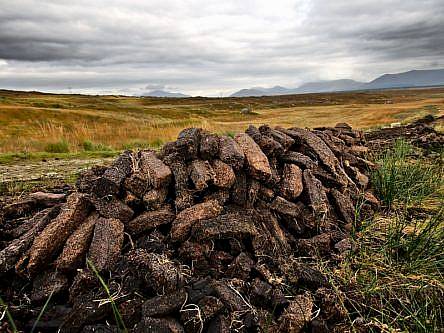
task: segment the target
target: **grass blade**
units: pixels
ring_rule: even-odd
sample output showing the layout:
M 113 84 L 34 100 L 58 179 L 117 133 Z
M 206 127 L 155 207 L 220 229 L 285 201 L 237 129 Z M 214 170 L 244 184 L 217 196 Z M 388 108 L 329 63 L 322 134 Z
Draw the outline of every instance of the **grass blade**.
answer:
M 13 332 L 15 333 L 18 332 L 18 331 L 12 316 L 8 309 L 8 307 L 4 302 L 2 298 L 0 296 L 0 306 L 4 307 L 4 310 L 6 314 L 6 316 Z
M 122 332 L 128 332 L 122 317 L 118 309 L 110 292 L 110 290 L 108 286 L 101 276 L 100 275 L 93 263 L 87 258 L 87 264 L 88 266 L 93 272 L 99 281 L 106 293 L 109 301 L 111 305 L 117 326 L 118 326 L 118 330 Z
M 40 312 L 36 320 L 33 325 L 32 330 L 31 328 L 31 333 L 33 333 L 35 330 L 41 318 L 46 310 L 53 295 L 55 289 L 53 289 L 50 294 Z

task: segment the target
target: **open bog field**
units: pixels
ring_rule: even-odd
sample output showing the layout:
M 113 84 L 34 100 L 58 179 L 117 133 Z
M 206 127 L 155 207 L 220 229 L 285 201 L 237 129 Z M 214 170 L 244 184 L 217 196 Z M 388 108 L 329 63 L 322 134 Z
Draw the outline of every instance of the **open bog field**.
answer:
M 77 153 L 93 155 L 100 152 L 142 147 L 157 147 L 168 141 L 174 140 L 181 129 L 188 127 L 201 127 L 217 133 L 232 133 L 245 130 L 248 124 L 260 125 L 266 123 L 272 125 L 308 127 L 331 126 L 339 122 L 347 122 L 355 128 L 366 129 L 385 125 L 396 122 L 407 122 L 428 114 L 439 115 L 444 114 L 444 87 L 434 89 L 411 89 L 374 92 L 330 93 L 247 98 L 203 98 L 199 97 L 183 99 L 111 96 L 61 95 L 24 92 L 0 91 L 0 153 L 3 157 L 0 161 L 7 162 L 12 154 L 22 153 L 21 157 L 31 157 L 30 155 L 41 157 L 56 153 L 63 157 Z M 253 110 L 252 114 L 242 115 L 239 110 L 250 106 Z
M 427 88 L 369 92 L 307 94 L 265 97 L 239 98 L 165 98 L 110 96 L 64 95 L 0 90 L 0 181 L 1 191 L 13 192 L 25 190 L 36 183 L 45 183 L 61 180 L 70 182 L 82 170 L 94 164 L 102 163 L 106 164 L 121 151 L 125 149 L 158 148 L 168 141 L 174 141 L 181 130 L 188 127 L 201 127 L 215 133 L 232 135 L 245 130 L 249 124 L 259 125 L 265 124 L 289 127 L 294 126 L 303 127 L 332 126 L 339 122 L 346 122 L 358 129 L 370 129 L 397 123 L 407 123 L 428 114 L 438 116 L 444 114 L 444 88 Z M 243 115 L 240 111 L 248 106 L 252 110 L 251 114 Z

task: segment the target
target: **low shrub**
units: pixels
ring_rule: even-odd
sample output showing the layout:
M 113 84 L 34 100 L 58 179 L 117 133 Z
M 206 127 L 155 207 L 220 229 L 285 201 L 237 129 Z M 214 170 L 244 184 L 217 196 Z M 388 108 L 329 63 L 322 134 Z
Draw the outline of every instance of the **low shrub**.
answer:
M 85 140 L 82 144 L 83 150 L 86 151 L 111 151 L 112 149 L 112 148 L 106 145 L 99 143 L 97 144 L 92 142 L 88 140 Z
M 54 143 L 49 143 L 44 147 L 45 152 L 54 153 L 68 153 L 70 150 L 69 143 L 65 140 L 63 139 L 59 141 Z

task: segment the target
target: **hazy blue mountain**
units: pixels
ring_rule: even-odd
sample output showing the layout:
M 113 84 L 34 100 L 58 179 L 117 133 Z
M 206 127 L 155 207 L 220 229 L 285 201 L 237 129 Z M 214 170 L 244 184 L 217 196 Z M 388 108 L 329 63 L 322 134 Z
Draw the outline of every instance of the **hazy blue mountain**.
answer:
M 444 69 L 439 69 L 437 70 L 413 70 L 401 73 L 393 74 L 385 74 L 366 84 L 365 87 L 367 89 L 381 89 L 386 88 L 409 87 L 429 86 L 440 85 L 444 85 Z
M 360 82 L 349 79 L 334 80 L 328 81 L 311 82 L 303 84 L 297 88 L 286 88 L 281 86 L 277 86 L 272 88 L 265 88 L 257 87 L 249 89 L 242 89 L 232 94 L 231 97 L 263 96 L 284 95 L 288 94 L 309 93 L 359 90 L 370 89 L 384 89 L 391 88 L 412 87 L 431 86 L 444 85 L 444 69 L 438 69 L 436 70 L 414 70 L 406 72 L 394 74 L 385 74 L 368 83 Z
M 266 88 L 256 87 L 248 89 L 243 89 L 234 93 L 229 97 L 238 97 L 261 96 L 268 96 L 281 95 L 303 93 L 326 92 L 336 91 L 355 90 L 360 89 L 364 83 L 351 80 L 343 79 L 345 80 L 338 80 L 326 81 L 314 82 L 306 83 L 297 88 L 287 88 L 280 86 L 276 86 L 272 88 Z
M 338 80 L 324 81 L 316 82 L 312 82 L 306 83 L 298 87 L 295 91 L 298 93 L 304 93 L 325 92 L 342 91 L 357 90 L 362 88 L 365 83 L 356 81 L 349 79 L 342 79 Z
M 242 89 L 230 95 L 230 97 L 243 97 L 258 96 L 262 96 L 266 95 L 262 89 L 252 88 L 248 89 Z
M 142 94 L 142 96 L 153 97 L 160 97 L 179 98 L 190 97 L 190 96 L 185 94 L 179 93 L 170 92 L 161 90 L 155 90 Z
M 281 86 L 274 86 L 276 87 L 268 88 L 256 87 L 248 89 L 243 89 L 236 92 L 229 96 L 232 97 L 242 97 L 263 96 L 284 95 L 293 93 L 292 90 Z
M 280 86 L 275 86 L 275 87 L 264 89 L 265 92 L 270 94 L 273 95 L 290 94 L 295 89 L 291 89 Z

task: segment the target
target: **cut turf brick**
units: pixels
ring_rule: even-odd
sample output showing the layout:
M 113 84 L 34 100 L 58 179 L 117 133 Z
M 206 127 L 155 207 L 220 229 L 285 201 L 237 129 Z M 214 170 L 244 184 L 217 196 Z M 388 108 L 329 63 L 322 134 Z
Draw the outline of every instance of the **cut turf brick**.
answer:
M 31 293 L 31 300 L 35 302 L 39 302 L 46 301 L 50 296 L 54 296 L 58 294 L 63 291 L 68 289 L 69 283 L 67 276 L 59 272 L 55 271 L 46 271 L 35 278 L 33 282 L 33 289 Z
M 180 212 L 176 217 L 176 218 L 173 222 L 171 232 L 171 239 L 174 241 L 181 241 L 185 240 L 188 236 L 191 229 L 193 225 L 200 220 L 210 219 L 215 217 L 219 215 L 223 208 L 217 203 L 219 202 L 213 200 L 199 204 L 193 206 Z
M 189 166 L 189 170 L 190 178 L 192 181 L 196 190 L 200 191 L 206 189 L 214 180 L 215 175 L 213 169 L 211 165 L 208 161 L 198 160 L 193 160 Z
M 244 155 L 243 151 L 239 145 L 237 144 L 235 140 L 230 137 L 226 136 L 221 136 L 220 141 L 219 156 L 220 160 L 226 163 L 236 170 L 240 170 L 244 164 Z
M 273 210 L 281 214 L 290 216 L 295 218 L 299 217 L 302 213 L 304 206 L 301 202 L 295 203 L 289 201 L 283 198 L 278 196 L 273 201 L 270 207 Z
M 267 181 L 272 177 L 272 173 L 269 162 L 266 156 L 252 138 L 246 134 L 239 134 L 235 136 L 235 140 L 242 150 L 245 156 L 247 165 L 250 175 L 254 178 L 261 180 Z
M 318 217 L 323 217 L 327 214 L 329 206 L 327 196 L 324 188 L 321 182 L 315 177 L 311 171 L 307 169 L 303 171 L 304 186 L 306 190 L 309 202 L 309 205 L 314 213 Z
M 163 187 L 165 187 L 169 185 L 171 181 L 172 175 L 171 169 L 158 158 L 157 157 L 154 151 L 140 151 L 139 167 L 140 171 L 148 181 L 149 185 L 157 189 Z
M 284 150 L 291 148 L 295 142 L 296 141 L 286 134 L 275 129 L 273 129 L 267 125 L 263 125 L 259 127 L 259 131 L 264 135 L 268 136 L 272 138 L 276 141 L 280 143 Z
M 132 220 L 127 224 L 127 229 L 132 235 L 136 235 L 153 230 L 158 227 L 165 224 L 171 223 L 175 218 L 175 214 L 171 206 L 167 205 L 155 211 L 147 211 L 138 216 Z
M 202 131 L 200 140 L 199 151 L 199 156 L 205 160 L 208 160 L 216 158 L 218 157 L 220 146 L 220 138 L 219 136 L 215 134 L 211 134 L 205 131 Z
M 288 163 L 295 164 L 298 166 L 303 169 L 312 169 L 316 168 L 318 164 L 309 157 L 301 153 L 292 151 L 288 151 L 283 155 L 280 158 L 283 162 Z
M 140 172 L 136 172 L 124 180 L 124 188 L 128 191 L 129 191 L 135 195 L 139 198 L 142 198 L 145 193 L 151 188 L 151 186 L 149 182 Z
M 143 202 L 147 210 L 156 210 L 160 208 L 165 202 L 168 194 L 168 187 L 164 187 L 162 188 L 149 190 L 143 197 Z
M 284 147 L 277 141 L 276 141 L 270 136 L 263 134 L 254 126 L 250 125 L 246 131 L 247 134 L 257 143 L 264 154 L 268 156 L 272 156 L 281 155 L 284 151 Z
M 117 219 L 125 223 L 129 221 L 134 215 L 134 211 L 124 203 L 120 200 L 113 196 L 108 196 L 102 198 L 92 197 L 91 201 L 98 212 L 102 216 L 106 218 L 110 218 Z
M 253 237 L 257 235 L 257 232 L 254 226 L 252 218 L 252 212 L 244 211 L 240 212 L 232 212 L 212 218 L 208 217 L 197 223 L 192 226 L 192 234 L 195 239 L 199 241 L 210 239 L 225 239 L 234 237 L 238 238 L 249 237 Z
M 66 242 L 62 252 L 59 256 L 55 263 L 58 270 L 65 271 L 70 271 L 79 268 L 84 262 L 93 236 L 95 223 L 99 218 L 98 213 L 92 213 L 85 221 L 81 223 L 75 231 L 71 235 Z
M 217 160 L 213 160 L 211 164 L 213 169 L 214 175 L 214 184 L 218 187 L 227 189 L 231 188 L 235 181 L 235 175 L 233 170 L 232 167 L 225 163 L 220 160 L 216 159 Z
M 353 224 L 355 221 L 355 209 L 353 204 L 350 198 L 342 193 L 335 189 L 334 189 L 330 192 L 334 206 L 339 214 L 343 222 L 344 221 L 347 225 L 348 223 Z
M 186 301 L 188 296 L 185 289 L 180 289 L 172 293 L 166 294 L 149 299 L 143 303 L 142 308 L 142 317 L 156 317 L 168 315 L 179 311 Z
M 142 249 L 137 249 L 129 252 L 126 258 L 129 269 L 137 276 L 143 279 L 148 287 L 154 292 L 162 293 L 172 292 L 183 286 L 184 280 L 185 278 L 181 269 L 177 264 L 169 259 L 166 255 L 162 254 L 150 253 Z
M 185 333 L 183 326 L 176 320 L 172 318 L 168 317 L 162 318 L 157 318 L 145 317 L 142 321 L 135 326 L 132 332 L 137 333 L 153 332 L 154 333 Z
M 95 222 L 94 233 L 88 253 L 88 258 L 98 271 L 112 270 L 119 259 L 123 243 L 124 235 L 124 226 L 122 222 L 116 219 L 110 218 L 100 218 Z
M 296 165 L 292 164 L 285 164 L 283 170 L 282 179 L 280 185 L 280 192 L 283 197 L 291 201 L 296 199 L 299 197 L 303 190 L 302 170 Z
M 78 193 L 73 193 L 67 198 L 67 202 L 62 206 L 60 214 L 35 238 L 30 250 L 29 259 L 27 269 L 30 274 L 34 274 L 44 265 L 49 263 L 50 259 L 63 247 L 66 241 L 72 233 L 86 218 L 90 210 L 90 204 L 88 199 L 84 194 Z
M 134 168 L 134 157 L 130 151 L 125 151 L 113 162 L 112 166 L 105 170 L 103 174 L 94 181 L 94 185 L 92 189 L 92 192 L 99 197 L 112 194 L 117 194 L 120 190 L 122 184 L 126 177 L 130 175 Z
M 46 227 L 60 212 L 60 206 L 56 206 L 54 207 L 43 210 L 35 215 L 30 219 L 31 228 L 18 238 L 15 239 L 0 251 L 0 272 L 5 273 L 14 267 L 19 260 L 21 256 L 27 256 L 26 253 L 32 244 L 36 236 L 40 234 Z

